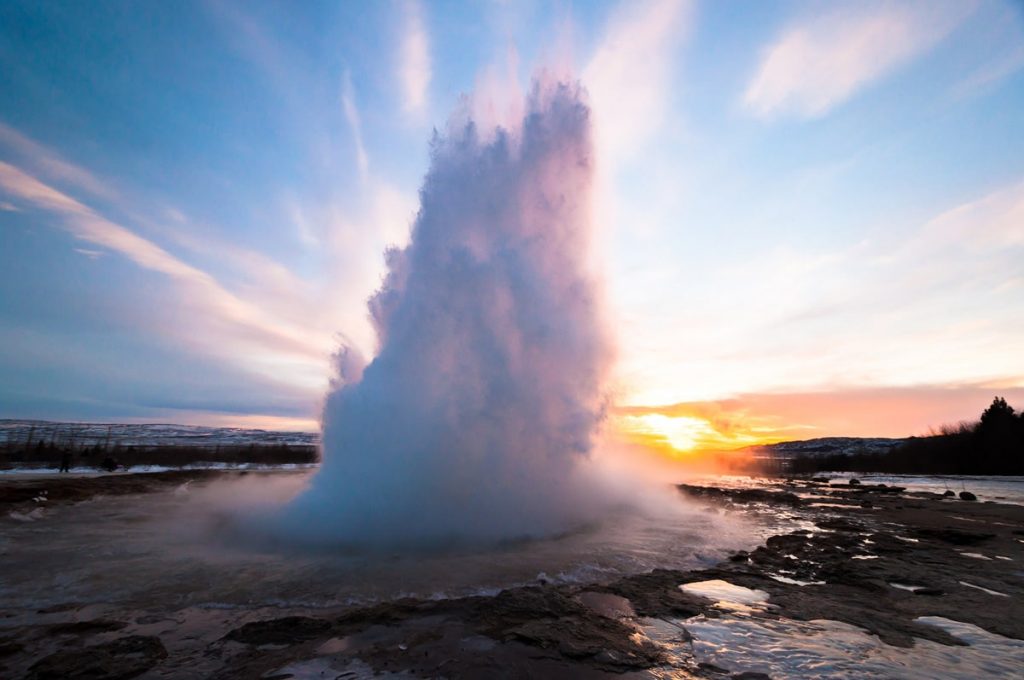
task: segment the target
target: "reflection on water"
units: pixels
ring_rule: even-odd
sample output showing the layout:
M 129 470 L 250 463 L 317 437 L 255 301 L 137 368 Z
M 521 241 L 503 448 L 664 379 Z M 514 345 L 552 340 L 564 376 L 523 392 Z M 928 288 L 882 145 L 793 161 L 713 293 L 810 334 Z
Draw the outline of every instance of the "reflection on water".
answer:
M 679 621 L 693 638 L 679 637 L 678 630 L 659 621 L 645 621 L 645 633 L 668 650 L 670 658 L 684 659 L 691 652 L 697 661 L 728 669 L 733 673 L 763 673 L 774 679 L 848 678 L 881 679 L 899 678 L 921 680 L 940 678 L 971 680 L 988 677 L 1017 677 L 1024 664 L 1024 642 L 988 632 L 976 626 L 939 617 L 920 617 L 917 622 L 938 627 L 966 642 L 969 646 L 949 646 L 918 638 L 911 648 L 893 647 L 855 626 L 832 620 L 799 621 L 788 619 L 759 618 L 735 613 L 717 618 L 699 616 Z
M 49 508 L 36 520 L 22 523 L 8 517 L 0 519 L 0 552 L 5 563 L 0 594 L 11 607 L 40 608 L 66 602 L 106 602 L 135 607 L 250 607 L 262 605 L 324 607 L 404 596 L 437 597 L 496 591 L 509 586 L 543 579 L 556 582 L 599 581 L 658 567 L 689 568 L 714 563 L 733 550 L 753 547 L 758 533 L 740 519 L 699 511 L 675 497 L 671 507 L 619 513 L 601 524 L 558 538 L 518 543 L 495 549 L 431 555 L 363 557 L 328 553 L 259 549 L 230 542 L 219 528 L 226 510 L 254 496 L 286 497 L 303 486 L 302 474 L 248 476 L 245 487 L 224 481 L 206 487 L 184 486 L 173 492 L 105 498 Z

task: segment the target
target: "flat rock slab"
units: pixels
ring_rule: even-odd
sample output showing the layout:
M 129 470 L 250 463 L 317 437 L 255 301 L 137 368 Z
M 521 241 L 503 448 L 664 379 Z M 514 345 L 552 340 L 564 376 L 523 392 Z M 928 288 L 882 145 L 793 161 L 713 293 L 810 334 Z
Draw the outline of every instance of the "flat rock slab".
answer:
M 124 680 L 141 675 L 167 656 L 167 652 L 159 638 L 150 636 L 129 636 L 109 642 L 77 649 L 67 649 L 49 655 L 30 667 L 26 680 Z

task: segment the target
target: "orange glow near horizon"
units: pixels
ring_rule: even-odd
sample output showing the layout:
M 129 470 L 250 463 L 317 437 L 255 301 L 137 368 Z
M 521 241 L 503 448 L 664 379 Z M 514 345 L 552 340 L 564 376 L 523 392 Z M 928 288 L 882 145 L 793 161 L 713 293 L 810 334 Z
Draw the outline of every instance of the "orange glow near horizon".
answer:
M 675 457 L 687 457 L 701 453 L 729 451 L 751 446 L 768 444 L 784 440 L 785 436 L 772 432 L 759 432 L 757 426 L 746 426 L 733 423 L 730 428 L 719 428 L 713 420 L 696 414 L 690 415 L 652 413 L 622 415 L 615 419 L 615 429 L 629 442 L 656 449 Z
M 612 435 L 678 460 L 697 458 L 701 454 L 732 452 L 748 447 L 787 441 L 837 436 L 882 437 L 905 437 L 926 435 L 944 425 L 976 420 L 995 396 L 1003 396 L 1014 406 L 1024 405 L 1024 388 L 1012 386 L 967 385 L 948 387 L 870 388 L 800 393 L 748 394 L 725 400 L 657 405 L 622 405 L 615 408 L 611 422 Z

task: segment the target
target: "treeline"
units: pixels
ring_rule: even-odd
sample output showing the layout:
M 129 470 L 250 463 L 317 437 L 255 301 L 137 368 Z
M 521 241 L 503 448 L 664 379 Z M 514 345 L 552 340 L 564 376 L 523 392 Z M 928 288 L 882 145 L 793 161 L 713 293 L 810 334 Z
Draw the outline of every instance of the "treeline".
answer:
M 88 467 L 111 470 L 146 465 L 173 467 L 218 463 L 237 464 L 261 464 L 268 465 L 313 463 L 319 460 L 318 447 L 311 445 L 283 444 L 232 444 L 207 446 L 164 444 L 155 446 L 100 442 L 88 444 L 77 444 L 73 441 L 35 440 L 30 439 L 24 442 L 7 442 L 0 454 L 0 467 L 59 467 L 63 464 L 73 467 Z
M 922 437 L 912 437 L 903 444 L 885 453 L 854 453 L 846 455 L 840 454 L 816 457 L 800 456 L 793 459 L 790 468 L 793 473 L 813 473 L 825 471 L 875 472 L 905 474 L 994 475 L 1024 475 L 1024 412 L 1018 413 L 1001 397 L 996 397 L 977 422 L 943 427 L 938 434 Z

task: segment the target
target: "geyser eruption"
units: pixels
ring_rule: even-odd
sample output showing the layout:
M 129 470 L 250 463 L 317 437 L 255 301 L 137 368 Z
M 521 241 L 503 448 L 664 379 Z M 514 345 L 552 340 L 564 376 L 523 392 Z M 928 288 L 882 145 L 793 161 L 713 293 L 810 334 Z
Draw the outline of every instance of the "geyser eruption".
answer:
M 509 129 L 484 129 L 467 113 L 435 139 L 409 246 L 386 252 L 387 276 L 368 306 L 379 338 L 379 354 L 364 369 L 344 347 L 339 355 L 340 379 L 328 396 L 323 415 L 323 465 L 310 488 L 284 511 L 288 528 L 304 537 L 355 544 L 411 545 L 455 541 L 489 541 L 561 531 L 586 517 L 596 491 L 588 485 L 586 465 L 603 413 L 603 390 L 610 354 L 594 278 L 589 269 L 593 151 L 589 113 L 578 84 L 535 83 L 520 121 Z

